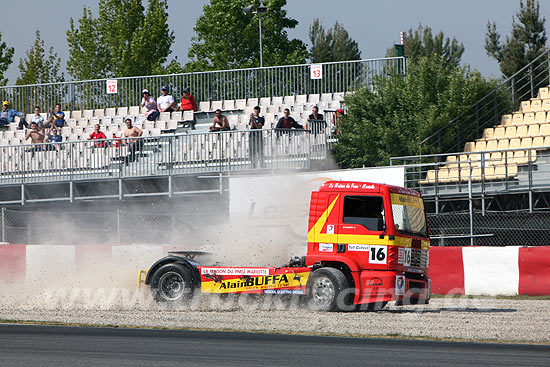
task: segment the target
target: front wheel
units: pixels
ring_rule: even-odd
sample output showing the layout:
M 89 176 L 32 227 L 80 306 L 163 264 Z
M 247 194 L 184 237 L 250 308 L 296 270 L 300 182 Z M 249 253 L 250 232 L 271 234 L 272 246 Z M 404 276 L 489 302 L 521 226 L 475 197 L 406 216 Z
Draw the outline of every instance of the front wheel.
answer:
M 182 265 L 172 263 L 170 264 L 166 264 L 157 269 L 153 275 L 151 281 L 151 292 L 155 300 L 159 302 L 169 302 L 174 303 L 190 297 L 193 291 L 191 275 L 189 270 Z
M 339 311 L 348 310 L 350 303 L 350 299 L 353 293 L 345 276 L 340 270 L 333 268 L 321 268 L 314 271 L 308 279 L 307 294 L 307 299 L 309 308 L 314 311 Z

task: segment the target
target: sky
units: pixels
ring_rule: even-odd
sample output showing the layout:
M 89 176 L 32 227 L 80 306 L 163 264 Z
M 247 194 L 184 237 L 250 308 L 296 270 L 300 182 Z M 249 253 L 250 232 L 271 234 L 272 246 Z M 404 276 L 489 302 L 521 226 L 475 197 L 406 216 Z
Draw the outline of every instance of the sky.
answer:
M 326 28 L 332 27 L 336 21 L 344 25 L 352 38 L 358 42 L 363 59 L 384 57 L 387 48 L 399 41 L 400 32 L 417 27 L 420 23 L 430 26 L 434 32 L 443 31 L 447 37 L 456 37 L 466 48 L 461 62 L 471 65 L 487 77 L 501 77 L 497 63 L 486 54 L 483 45 L 488 21 L 495 21 L 501 34 L 506 36 L 511 32 L 512 18 L 519 8 L 519 0 L 375 0 L 287 0 L 286 9 L 289 17 L 296 19 L 299 23 L 296 28 L 288 31 L 290 38 L 298 38 L 309 44 L 308 29 L 314 18 L 319 18 Z M 3 41 L 15 49 L 14 61 L 7 73 L 10 83 L 14 84 L 19 72 L 18 65 L 19 59 L 25 57 L 25 52 L 32 46 L 36 29 L 40 30 L 42 39 L 46 42 L 46 47 L 52 46 L 64 62 L 68 57 L 68 48 L 66 40 L 66 31 L 71 17 L 77 20 L 82 14 L 83 6 L 90 7 L 96 16 L 98 0 L 24 0 L 14 1 L 4 0 L 0 28 Z M 169 24 L 175 35 L 171 58 L 177 56 L 179 61 L 185 63 L 188 59 L 186 55 L 194 34 L 193 30 L 197 17 L 201 15 L 203 6 L 210 0 L 168 0 L 169 8 Z M 541 14 L 549 18 L 550 6 L 549 1 L 541 1 Z M 66 80 L 71 78 L 66 74 Z

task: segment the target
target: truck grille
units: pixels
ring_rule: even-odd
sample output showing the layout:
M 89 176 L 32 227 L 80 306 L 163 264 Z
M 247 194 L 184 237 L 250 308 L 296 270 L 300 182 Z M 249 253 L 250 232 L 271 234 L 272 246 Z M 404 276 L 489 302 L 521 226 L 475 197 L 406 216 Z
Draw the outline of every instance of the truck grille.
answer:
M 411 267 L 423 268 L 427 268 L 429 260 L 429 253 L 427 250 L 415 249 L 411 249 Z

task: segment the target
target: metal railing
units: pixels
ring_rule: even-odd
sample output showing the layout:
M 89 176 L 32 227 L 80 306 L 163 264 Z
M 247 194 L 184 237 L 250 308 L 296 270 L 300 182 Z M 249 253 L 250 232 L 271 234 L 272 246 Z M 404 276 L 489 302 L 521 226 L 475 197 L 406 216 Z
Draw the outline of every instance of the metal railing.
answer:
M 460 114 L 439 130 L 422 140 L 419 144 L 419 153 L 441 153 L 461 150 L 466 142 L 471 141 L 480 136 L 484 128 L 499 124 L 502 115 L 510 113 L 514 110 L 518 110 L 521 101 L 536 97 L 539 87 L 550 85 L 550 50 L 543 53 L 527 65 L 510 77 L 499 83 L 496 88 L 469 108 Z
M 197 101 L 227 100 L 292 95 L 327 93 L 352 91 L 364 86 L 372 87 L 377 76 L 389 74 L 393 70 L 406 71 L 406 58 L 401 57 L 322 63 L 322 79 L 310 79 L 310 64 L 243 69 L 200 72 L 166 75 L 117 78 L 118 94 L 107 94 L 107 79 L 31 85 L 0 87 L 0 99 L 9 100 L 16 109 L 29 113 L 34 105 L 40 105 L 44 111 L 58 103 L 62 104 L 63 110 L 86 110 L 138 105 L 141 99 L 141 90 L 147 89 L 156 96 L 162 86 L 167 86 L 175 98 L 182 95 L 183 88 L 188 86 Z
M 71 181 L 97 179 L 160 176 L 186 174 L 226 172 L 255 169 L 308 169 L 312 160 L 326 159 L 327 153 L 327 138 L 329 134 L 313 133 L 309 130 L 262 129 L 252 130 L 180 134 L 169 134 L 158 136 L 126 139 L 122 138 L 102 140 L 0 146 L 0 184 L 39 183 L 57 181 Z

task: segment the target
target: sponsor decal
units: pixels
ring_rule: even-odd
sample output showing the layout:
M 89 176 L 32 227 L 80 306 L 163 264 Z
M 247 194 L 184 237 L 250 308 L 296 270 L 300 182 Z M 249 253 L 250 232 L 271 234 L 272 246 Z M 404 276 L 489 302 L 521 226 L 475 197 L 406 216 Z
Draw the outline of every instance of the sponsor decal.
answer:
M 371 245 L 369 247 L 370 252 L 369 259 L 369 263 L 374 264 L 386 264 L 387 262 L 387 246 Z
M 333 252 L 334 248 L 334 244 L 330 243 L 319 243 L 319 252 Z
M 304 272 L 300 273 L 288 273 L 254 277 L 248 276 L 243 276 L 238 278 L 215 281 L 203 281 L 201 285 L 201 291 L 205 293 L 234 293 L 250 291 L 257 291 L 261 290 L 286 288 L 305 287 L 310 272 Z
M 330 188 L 345 189 L 373 189 L 376 187 L 372 184 L 368 184 L 346 183 L 331 183 L 327 186 Z
M 201 267 L 201 274 L 204 275 L 208 274 L 215 275 L 246 275 L 250 276 L 265 275 L 269 275 L 269 268 L 234 268 L 230 267 L 226 268 L 220 267 Z
M 395 294 L 398 296 L 404 296 L 405 294 L 405 276 L 401 275 L 397 275 L 396 277 L 395 286 Z
M 411 248 L 399 248 L 398 253 L 398 264 L 402 264 L 402 265 L 407 267 L 411 265 L 411 263 L 412 253 Z
M 383 281 L 379 278 L 378 277 L 374 277 L 369 280 L 367 284 L 369 286 L 377 286 L 375 287 L 381 286 L 383 285 Z
M 334 234 L 335 230 L 335 226 L 333 225 L 329 225 L 331 224 L 327 225 L 327 234 Z
M 352 244 L 348 244 L 348 251 L 357 251 L 368 252 L 370 247 L 369 245 Z
M 397 194 L 392 193 L 390 196 L 391 196 L 391 203 L 394 205 L 400 205 L 409 206 L 421 209 L 423 210 L 424 208 L 423 202 L 421 198 L 419 197 L 409 195 Z
M 305 294 L 305 290 L 295 289 L 267 289 L 263 290 L 264 295 L 265 294 L 278 294 L 276 295 L 285 294 L 289 294 L 293 295 L 296 294 L 301 295 Z

